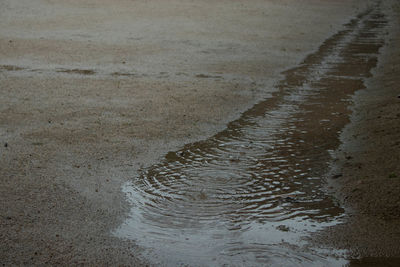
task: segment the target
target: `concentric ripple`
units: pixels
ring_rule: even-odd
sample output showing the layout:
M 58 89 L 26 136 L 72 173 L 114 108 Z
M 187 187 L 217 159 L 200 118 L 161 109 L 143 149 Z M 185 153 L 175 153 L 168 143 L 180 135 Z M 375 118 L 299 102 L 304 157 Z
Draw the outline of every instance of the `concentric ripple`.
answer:
M 312 251 L 303 251 L 299 237 L 327 225 L 336 224 L 344 211 L 321 189 L 330 158 L 329 153 L 339 145 L 338 134 L 348 120 L 348 105 L 351 94 L 364 87 L 363 80 L 371 75 L 371 69 L 376 65 L 379 49 L 383 44 L 381 33 L 386 21 L 377 6 L 368 10 L 346 25 L 344 30 L 327 39 L 317 52 L 307 57 L 301 65 L 286 72 L 286 77 L 277 85 L 278 91 L 271 98 L 257 104 L 238 119 L 230 123 L 225 130 L 206 140 L 186 145 L 182 150 L 168 153 L 164 161 L 141 171 L 123 188 L 132 204 L 131 216 L 118 230 L 118 235 L 134 239 L 146 249 L 147 260 L 164 265 L 206 265 L 239 264 L 262 265 L 267 263 L 315 265 L 329 263 L 333 260 Z

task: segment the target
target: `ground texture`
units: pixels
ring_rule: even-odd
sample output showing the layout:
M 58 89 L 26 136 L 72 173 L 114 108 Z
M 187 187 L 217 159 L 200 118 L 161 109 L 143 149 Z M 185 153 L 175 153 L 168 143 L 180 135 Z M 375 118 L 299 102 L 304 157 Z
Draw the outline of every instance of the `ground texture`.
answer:
M 170 1 L 86 0 L 82 1 L 34 0 L 0 1 L 0 170 L 0 235 L 1 239 L 0 262 L 6 265 L 77 264 L 104 265 L 142 265 L 136 256 L 141 251 L 133 243 L 114 238 L 111 233 L 125 218 L 129 208 L 120 186 L 131 178 L 139 167 L 150 165 L 165 155 L 168 151 L 217 132 L 260 99 L 270 96 L 281 72 L 294 66 L 363 9 L 368 1 L 320 1 L 314 0 L 252 1 Z M 393 11 L 391 35 L 385 55 L 367 89 L 356 96 L 353 122 L 345 131 L 337 169 L 342 175 L 334 185 L 344 203 L 355 210 L 354 215 L 363 214 L 363 221 L 344 225 L 336 232 L 349 234 L 332 234 L 335 246 L 350 248 L 357 242 L 357 256 L 398 256 L 399 214 L 399 80 L 398 22 Z

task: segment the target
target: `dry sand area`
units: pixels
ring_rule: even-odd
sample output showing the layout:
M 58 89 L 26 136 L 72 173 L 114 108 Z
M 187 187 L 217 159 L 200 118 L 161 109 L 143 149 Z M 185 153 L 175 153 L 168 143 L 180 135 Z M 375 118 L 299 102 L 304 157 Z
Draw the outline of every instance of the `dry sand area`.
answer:
M 362 0 L 251 0 L 245 1 L 223 0 L 219 1 L 151 0 L 1 0 L 0 5 L 0 162 L 1 237 L 0 262 L 6 265 L 78 264 L 99 265 L 142 265 L 137 256 L 141 249 L 133 243 L 113 237 L 112 232 L 126 217 L 130 208 L 120 187 L 133 176 L 138 168 L 152 164 L 161 158 L 169 151 L 216 133 L 256 102 L 268 97 L 276 90 L 273 86 L 281 77 L 280 73 L 298 64 L 304 57 L 317 49 L 323 41 L 336 32 L 370 2 Z M 390 99 L 378 98 L 381 102 L 363 102 L 359 110 L 365 110 L 374 105 L 374 110 L 382 108 L 381 123 L 395 125 L 386 115 L 386 101 L 392 101 L 391 114 L 399 120 L 395 78 L 400 76 L 397 60 L 395 71 L 386 81 L 386 69 L 382 69 L 381 80 L 390 83 Z M 398 197 L 398 153 L 396 158 L 390 157 L 393 167 L 389 173 L 381 172 L 385 177 L 390 176 Z M 388 138 L 397 145 L 389 152 L 395 155 L 399 150 L 398 126 Z M 397 210 L 386 211 L 398 220 L 399 213 L 397 201 Z M 399 60 L 398 49 L 393 44 L 389 51 L 395 51 Z M 372 81 L 371 86 L 379 87 L 380 81 Z M 397 224 L 391 226 L 394 234 L 399 229 Z M 382 158 L 376 157 L 376 164 L 381 164 Z M 362 129 L 363 133 L 378 129 Z

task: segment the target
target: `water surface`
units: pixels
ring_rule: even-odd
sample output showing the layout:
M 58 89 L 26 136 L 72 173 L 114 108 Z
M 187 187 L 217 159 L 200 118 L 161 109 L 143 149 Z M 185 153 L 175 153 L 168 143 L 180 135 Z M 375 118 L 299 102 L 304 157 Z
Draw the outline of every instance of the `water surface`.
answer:
M 185 145 L 181 150 L 168 153 L 163 161 L 139 172 L 123 189 L 132 205 L 130 216 L 117 231 L 117 235 L 134 240 L 145 249 L 143 256 L 152 263 L 166 265 L 266 265 L 342 265 L 345 261 L 335 257 L 331 252 L 308 247 L 306 240 L 313 232 L 338 223 L 344 218 L 344 211 L 323 189 L 325 178 L 331 158 L 330 153 L 338 147 L 340 131 L 348 121 L 349 107 L 352 93 L 364 87 L 364 79 L 370 76 L 372 68 L 376 66 L 379 49 L 383 44 L 382 29 L 387 22 L 377 6 L 369 9 L 347 24 L 344 29 L 325 41 L 316 52 L 308 56 L 299 66 L 284 73 L 285 78 L 276 86 L 278 90 L 272 97 L 261 102 L 242 114 L 240 118 L 230 123 L 225 130 L 203 141 Z

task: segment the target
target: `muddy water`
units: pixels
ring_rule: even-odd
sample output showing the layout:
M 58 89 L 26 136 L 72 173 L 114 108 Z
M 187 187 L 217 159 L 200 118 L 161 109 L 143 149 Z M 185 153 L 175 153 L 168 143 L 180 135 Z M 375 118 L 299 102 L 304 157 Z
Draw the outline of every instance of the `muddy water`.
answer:
M 340 223 L 345 213 L 323 190 L 323 179 L 327 172 L 331 151 L 338 147 L 338 133 L 348 121 L 350 96 L 357 90 L 364 88 L 364 79 L 370 76 L 372 68 L 376 65 L 379 49 L 383 44 L 384 37 L 381 33 L 386 22 L 377 5 L 361 14 L 346 25 L 344 29 L 324 42 L 317 52 L 308 56 L 299 66 L 284 73 L 285 77 L 277 86 L 277 92 L 247 111 L 237 120 L 230 123 L 225 130 L 206 140 L 186 145 L 182 150 L 168 153 L 162 162 L 140 171 L 124 189 L 132 205 L 130 217 L 117 231 L 117 235 L 134 240 L 145 249 L 143 256 L 152 263 L 166 265 L 188 264 L 193 265 L 262 265 L 266 264 L 299 265 L 340 265 L 345 262 L 323 251 L 309 248 L 304 238 L 326 226 Z

